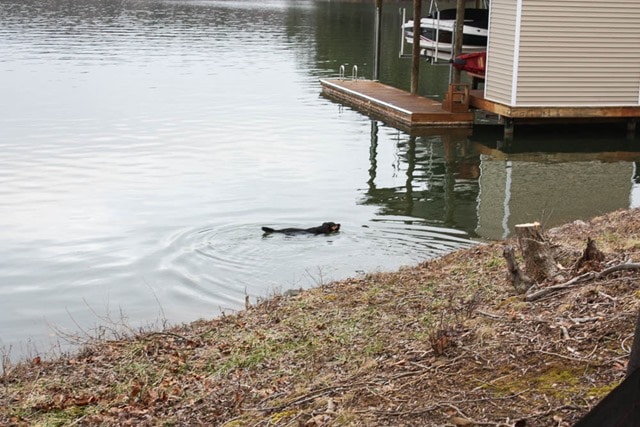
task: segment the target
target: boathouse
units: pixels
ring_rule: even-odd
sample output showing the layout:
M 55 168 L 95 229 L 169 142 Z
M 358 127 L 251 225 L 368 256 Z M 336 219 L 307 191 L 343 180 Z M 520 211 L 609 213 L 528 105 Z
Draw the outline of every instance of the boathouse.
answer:
M 480 89 L 459 91 L 461 84 L 454 82 L 442 103 L 419 104 L 419 95 L 414 92 L 412 74 L 412 93 L 391 94 L 391 89 L 375 80 L 365 83 L 359 80 L 321 79 L 324 95 L 344 103 L 409 128 L 428 126 L 470 126 L 475 118 L 467 109 L 472 108 L 496 114 L 504 121 L 505 141 L 512 139 L 515 123 L 538 123 L 627 122 L 627 137 L 634 137 L 640 113 L 640 0 L 490 0 L 484 86 Z M 414 15 L 417 6 L 422 0 L 414 0 Z M 464 0 L 457 0 L 459 10 L 464 4 Z M 413 60 L 418 57 L 414 46 Z
M 471 106 L 496 113 L 508 119 L 519 121 L 559 118 L 564 122 L 570 119 L 628 119 L 630 131 L 635 129 L 635 123 L 640 114 L 640 0 L 491 0 L 490 9 L 485 85 L 481 97 L 476 91 L 471 98 Z

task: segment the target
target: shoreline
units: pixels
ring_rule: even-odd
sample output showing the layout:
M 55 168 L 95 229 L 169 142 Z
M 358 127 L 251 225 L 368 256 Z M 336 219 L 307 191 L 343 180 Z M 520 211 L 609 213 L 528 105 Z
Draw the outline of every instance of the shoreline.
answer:
M 324 284 L 293 295 L 276 295 L 242 311 L 118 340 L 93 342 L 76 352 L 54 360 L 31 359 L 12 366 L 0 378 L 0 425 L 136 424 L 279 425 L 507 425 L 526 419 L 527 426 L 572 425 L 623 379 L 636 316 L 635 272 L 623 272 L 535 302 L 525 302 L 506 280 L 506 264 L 501 254 L 504 241 L 478 244 L 411 267 Z M 547 233 L 551 241 L 581 250 L 587 237 L 593 238 L 609 260 L 640 260 L 640 209 L 630 209 L 554 228 Z

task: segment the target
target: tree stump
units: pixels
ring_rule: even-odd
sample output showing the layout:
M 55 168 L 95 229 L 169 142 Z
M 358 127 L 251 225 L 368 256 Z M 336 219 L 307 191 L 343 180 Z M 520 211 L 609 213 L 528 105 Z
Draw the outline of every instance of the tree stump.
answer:
M 604 254 L 597 248 L 595 241 L 588 237 L 586 246 L 580 258 L 576 262 L 573 269 L 574 271 L 585 270 L 589 271 L 596 270 L 600 270 L 602 267 L 602 263 L 605 258 Z
M 533 285 L 533 281 L 522 272 L 519 267 L 515 258 L 514 247 L 508 245 L 503 248 L 503 255 L 507 263 L 507 267 L 508 271 L 507 278 L 513 285 L 518 294 L 523 294 Z
M 560 282 L 565 280 L 561 274 L 552 253 L 550 245 L 542 235 L 539 222 L 515 225 L 515 230 L 525 263 L 525 271 L 535 282 L 541 282 L 547 279 Z

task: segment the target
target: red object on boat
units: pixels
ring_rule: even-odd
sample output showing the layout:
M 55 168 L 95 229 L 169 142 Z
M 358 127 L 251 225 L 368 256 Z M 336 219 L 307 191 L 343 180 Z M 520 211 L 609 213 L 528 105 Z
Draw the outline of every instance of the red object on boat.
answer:
M 482 51 L 480 52 L 476 52 L 459 55 L 452 62 L 453 66 L 457 69 L 465 71 L 475 77 L 485 79 L 486 63 L 486 51 Z

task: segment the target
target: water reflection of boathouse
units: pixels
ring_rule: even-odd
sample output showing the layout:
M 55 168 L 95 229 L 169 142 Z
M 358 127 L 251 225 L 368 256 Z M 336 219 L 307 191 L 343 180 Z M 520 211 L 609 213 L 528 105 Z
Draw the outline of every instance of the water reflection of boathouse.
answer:
M 489 239 L 500 239 L 508 236 L 515 224 L 537 220 L 549 227 L 579 219 L 586 219 L 614 210 L 630 207 L 636 169 L 634 161 L 640 160 L 640 153 L 529 153 L 507 154 L 470 141 L 465 132 L 441 129 L 431 134 L 408 136 L 404 134 L 395 141 L 397 164 L 393 173 L 402 174 L 395 179 L 394 185 L 384 184 L 386 171 L 378 164 L 378 138 L 377 125 L 372 121 L 369 177 L 367 189 L 360 203 L 379 206 L 381 215 L 420 219 L 428 225 L 463 230 L 471 236 Z
M 534 154 L 480 155 L 481 171 L 478 204 L 478 224 L 477 233 L 484 238 L 499 239 L 508 236 L 516 224 L 538 220 L 548 227 L 580 219 L 587 219 L 607 212 L 630 207 L 635 169 L 635 163 L 622 154 L 592 153 L 551 154 L 538 153 Z

